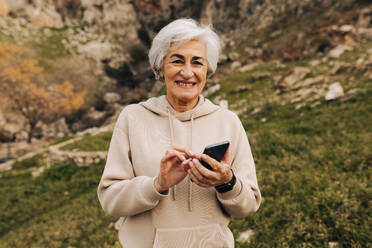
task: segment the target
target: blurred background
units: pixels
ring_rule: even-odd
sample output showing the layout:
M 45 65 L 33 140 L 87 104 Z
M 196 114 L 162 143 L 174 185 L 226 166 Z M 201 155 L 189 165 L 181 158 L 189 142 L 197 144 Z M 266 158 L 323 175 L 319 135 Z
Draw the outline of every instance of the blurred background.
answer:
M 96 190 L 104 165 L 113 126 L 120 111 L 125 105 L 138 102 L 165 93 L 164 84 L 156 81 L 149 66 L 147 55 L 153 37 L 161 28 L 172 20 L 183 17 L 193 18 L 204 24 L 212 24 L 222 41 L 223 49 L 216 74 L 209 80 L 203 94 L 214 102 L 230 109 L 239 115 L 247 132 L 255 160 L 258 179 L 264 200 L 258 212 L 244 219 L 233 219 L 230 226 L 236 239 L 236 247 L 372 247 L 371 179 L 372 41 L 372 1 L 365 0 L 131 0 L 0 0 L 0 247 L 120 247 L 117 237 L 118 220 L 104 214 L 99 205 L 96 195 Z

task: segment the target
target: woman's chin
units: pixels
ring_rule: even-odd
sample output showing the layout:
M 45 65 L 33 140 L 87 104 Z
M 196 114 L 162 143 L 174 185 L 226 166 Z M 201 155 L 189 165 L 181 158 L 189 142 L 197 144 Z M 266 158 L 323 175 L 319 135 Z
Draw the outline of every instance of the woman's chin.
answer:
M 199 95 L 198 93 L 194 92 L 181 92 L 183 93 L 179 93 L 175 95 L 175 98 L 180 102 L 184 103 L 188 104 L 186 103 L 191 103 L 196 99 L 198 99 Z

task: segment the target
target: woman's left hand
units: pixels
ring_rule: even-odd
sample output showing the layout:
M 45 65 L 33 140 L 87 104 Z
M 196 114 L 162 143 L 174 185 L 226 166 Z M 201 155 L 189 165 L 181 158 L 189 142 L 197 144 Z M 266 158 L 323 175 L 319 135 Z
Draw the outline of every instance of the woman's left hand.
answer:
M 228 150 L 220 163 L 219 162 L 207 155 L 203 154 L 199 156 L 202 160 L 208 163 L 214 170 L 210 170 L 203 166 L 198 159 L 192 159 L 189 163 L 190 168 L 187 172 L 194 183 L 202 187 L 214 187 L 229 182 L 232 178 L 232 173 L 230 165 L 228 163 Z

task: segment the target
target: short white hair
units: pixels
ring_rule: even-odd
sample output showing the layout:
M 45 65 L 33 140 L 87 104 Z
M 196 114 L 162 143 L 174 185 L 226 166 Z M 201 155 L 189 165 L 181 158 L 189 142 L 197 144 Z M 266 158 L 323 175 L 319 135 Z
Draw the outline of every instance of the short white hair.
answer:
M 164 58 L 172 45 L 180 45 L 191 40 L 198 40 L 203 42 L 206 48 L 208 67 L 208 77 L 214 74 L 217 68 L 217 64 L 221 48 L 219 37 L 212 29 L 211 25 L 204 26 L 192 19 L 179 19 L 170 23 L 161 29 L 158 34 L 154 38 L 149 53 L 149 60 L 151 67 L 154 72 L 157 79 L 160 79 L 160 72 L 162 68 Z

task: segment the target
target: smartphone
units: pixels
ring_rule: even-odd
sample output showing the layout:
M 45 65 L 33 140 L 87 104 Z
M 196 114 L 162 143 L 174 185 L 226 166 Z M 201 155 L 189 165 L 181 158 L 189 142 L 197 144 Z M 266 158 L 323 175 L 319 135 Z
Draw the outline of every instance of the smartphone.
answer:
M 203 154 L 205 154 L 213 158 L 219 162 L 221 161 L 225 154 L 229 146 L 229 141 L 225 141 L 217 143 L 208 146 L 204 148 Z M 207 168 L 208 169 L 213 170 L 211 166 L 206 162 L 202 160 L 200 160 L 201 164 Z

